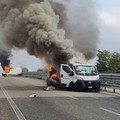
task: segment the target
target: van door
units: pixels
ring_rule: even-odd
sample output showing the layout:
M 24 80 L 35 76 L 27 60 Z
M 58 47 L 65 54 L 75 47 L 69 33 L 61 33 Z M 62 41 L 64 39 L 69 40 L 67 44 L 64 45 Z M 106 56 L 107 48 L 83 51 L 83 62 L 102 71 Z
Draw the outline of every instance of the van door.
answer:
M 68 87 L 70 82 L 73 81 L 74 81 L 74 74 L 72 75 L 68 75 L 72 72 L 70 71 L 73 71 L 71 67 L 70 69 L 70 66 L 65 64 L 62 64 L 61 67 L 61 74 L 60 72 L 61 76 L 61 84 L 66 84 L 67 88 Z

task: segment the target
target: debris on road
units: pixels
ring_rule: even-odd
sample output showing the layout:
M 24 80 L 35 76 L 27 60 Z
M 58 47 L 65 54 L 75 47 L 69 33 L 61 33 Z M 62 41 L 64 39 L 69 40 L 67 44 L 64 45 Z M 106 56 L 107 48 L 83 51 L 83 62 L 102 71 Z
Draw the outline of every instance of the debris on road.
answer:
M 35 94 L 33 94 L 28 97 L 33 98 L 37 97 L 37 95 Z
M 55 87 L 51 86 L 50 86 L 46 88 L 46 91 L 55 90 Z

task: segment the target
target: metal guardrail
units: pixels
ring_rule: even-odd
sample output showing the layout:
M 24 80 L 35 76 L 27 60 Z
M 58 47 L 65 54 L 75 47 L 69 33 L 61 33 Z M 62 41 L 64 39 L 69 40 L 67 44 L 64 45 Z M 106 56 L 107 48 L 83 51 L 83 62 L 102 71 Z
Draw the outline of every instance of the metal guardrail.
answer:
M 102 89 L 103 87 L 105 91 L 106 89 L 107 88 L 112 88 L 114 93 L 116 92 L 116 89 L 120 89 L 120 74 L 100 74 L 101 85 Z M 45 72 L 46 71 L 43 71 L 39 72 L 30 72 L 21 74 L 25 77 L 28 77 L 42 79 L 46 79 L 47 75 Z
M 22 73 L 22 76 L 25 77 L 35 78 L 40 79 L 46 79 L 47 76 L 45 72 L 41 71 L 42 72 L 32 72 Z
M 41 77 L 40 73 L 36 72 L 29 72 L 27 73 L 22 73 L 22 76 L 27 77 L 36 78 L 41 79 Z
M 114 93 L 116 92 L 116 89 L 120 89 L 120 74 L 100 74 L 101 86 L 102 87 L 103 87 L 105 91 L 106 89 L 107 88 L 112 88 Z

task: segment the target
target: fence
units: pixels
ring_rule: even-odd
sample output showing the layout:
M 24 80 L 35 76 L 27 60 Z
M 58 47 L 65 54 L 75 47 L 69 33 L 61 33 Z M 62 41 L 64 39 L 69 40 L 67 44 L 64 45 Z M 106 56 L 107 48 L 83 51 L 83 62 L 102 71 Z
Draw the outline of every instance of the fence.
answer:
M 120 74 L 100 74 L 101 86 L 102 87 L 103 87 L 105 91 L 106 89 L 107 88 L 112 88 L 114 93 L 116 92 L 116 89 L 120 89 Z
M 39 71 L 41 72 L 32 72 L 22 73 L 22 76 L 27 77 L 41 79 L 46 79 L 47 75 L 44 71 Z
M 106 88 L 112 88 L 114 93 L 116 92 L 116 89 L 120 89 L 120 74 L 100 74 L 101 88 L 104 88 L 102 89 L 106 90 Z M 45 72 L 46 71 L 41 71 L 39 72 L 35 72 L 23 73 L 24 78 L 25 77 L 28 77 L 42 79 L 46 79 L 47 75 Z

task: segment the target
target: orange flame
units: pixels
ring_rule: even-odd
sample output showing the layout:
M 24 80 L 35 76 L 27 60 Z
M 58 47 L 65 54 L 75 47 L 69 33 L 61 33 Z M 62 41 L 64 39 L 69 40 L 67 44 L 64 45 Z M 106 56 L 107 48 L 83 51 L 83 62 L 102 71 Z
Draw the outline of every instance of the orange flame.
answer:
M 5 72 L 8 73 L 10 72 L 10 67 L 9 66 L 5 66 L 4 69 Z
M 57 77 L 57 73 L 55 73 L 51 75 L 49 73 L 52 69 L 52 65 L 50 64 L 46 66 L 46 71 L 47 69 L 48 73 L 47 77 L 50 78 L 50 77 L 54 79 L 58 78 Z
M 52 65 L 50 64 L 46 66 L 46 69 L 48 72 L 52 70 Z
M 51 78 L 56 79 L 57 77 L 57 73 L 55 73 L 51 75 Z

